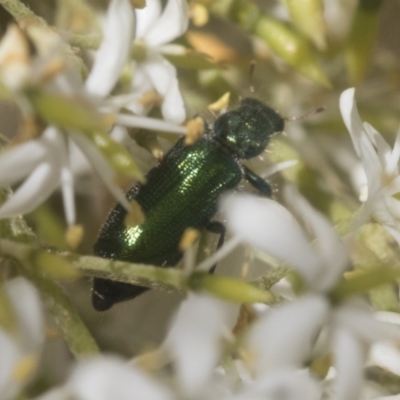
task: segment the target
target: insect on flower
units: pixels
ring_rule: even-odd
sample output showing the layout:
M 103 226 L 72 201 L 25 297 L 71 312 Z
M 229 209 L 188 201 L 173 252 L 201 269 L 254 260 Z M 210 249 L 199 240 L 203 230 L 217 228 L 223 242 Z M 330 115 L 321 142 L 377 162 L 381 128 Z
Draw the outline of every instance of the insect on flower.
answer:
M 210 231 L 221 235 L 217 246 L 222 246 L 226 229 L 220 222 L 211 220 L 217 210 L 217 203 L 220 195 L 229 190 L 236 189 L 243 177 L 264 196 L 271 196 L 270 184 L 242 164 L 242 160 L 250 159 L 261 154 L 265 149 L 271 137 L 284 129 L 284 120 L 279 114 L 256 99 L 245 98 L 239 108 L 223 114 L 215 121 L 213 129 L 206 128 L 204 136 L 191 145 L 186 145 L 184 138 L 179 140 L 160 163 L 148 173 L 145 184 L 140 183 L 132 187 L 127 194 L 128 201 L 135 200 L 141 207 L 145 216 L 145 221 L 133 227 L 127 226 L 125 222 L 127 211 L 119 204 L 113 209 L 103 227 L 94 249 L 95 254 L 104 258 L 169 267 L 176 265 L 183 255 L 178 247 L 182 237 L 187 228 Z M 107 310 L 115 303 L 134 298 L 148 289 L 143 287 L 99 278 L 94 278 L 92 300 L 94 308 L 99 311 Z

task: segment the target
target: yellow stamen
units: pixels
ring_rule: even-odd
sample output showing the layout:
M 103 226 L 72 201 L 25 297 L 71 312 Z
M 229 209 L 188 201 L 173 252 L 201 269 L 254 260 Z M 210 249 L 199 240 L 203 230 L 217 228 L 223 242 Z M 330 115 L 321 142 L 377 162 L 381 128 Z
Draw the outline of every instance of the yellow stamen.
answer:
M 205 5 L 200 3 L 194 2 L 193 2 L 189 4 L 189 16 L 195 26 L 199 27 L 203 26 L 208 22 L 209 18 L 209 14 L 208 10 Z
M 133 200 L 129 203 L 131 207 L 124 220 L 125 225 L 128 227 L 132 228 L 145 222 L 145 216 L 142 209 L 141 205 L 135 200 Z
M 219 112 L 224 109 L 228 107 L 230 99 L 230 92 L 227 92 L 222 96 L 215 102 L 207 106 L 208 110 L 212 111 L 213 112 Z
M 203 136 L 204 132 L 204 122 L 202 118 L 200 117 L 196 117 L 188 122 L 186 126 L 187 128 L 187 132 L 185 138 L 185 144 L 187 145 L 191 145 L 195 143 L 195 142 Z
M 162 103 L 162 97 L 156 92 L 152 90 L 148 90 L 150 91 L 145 92 L 139 100 L 138 102 L 145 107 L 153 107 L 154 105 L 158 105 Z
M 65 236 L 66 241 L 68 245 L 71 249 L 75 249 L 81 244 L 84 234 L 84 229 L 82 225 L 78 224 L 76 225 L 70 226 L 67 230 Z
M 180 251 L 184 252 L 186 250 L 196 241 L 199 236 L 199 232 L 197 229 L 191 228 L 187 228 L 182 236 L 178 247 Z
M 38 359 L 34 354 L 28 355 L 22 358 L 16 365 L 12 373 L 12 376 L 14 380 L 20 383 L 24 383 L 31 377 L 33 373 L 36 369 L 38 365 Z
M 130 0 L 131 3 L 134 8 L 138 9 L 142 9 L 146 7 L 146 0 Z

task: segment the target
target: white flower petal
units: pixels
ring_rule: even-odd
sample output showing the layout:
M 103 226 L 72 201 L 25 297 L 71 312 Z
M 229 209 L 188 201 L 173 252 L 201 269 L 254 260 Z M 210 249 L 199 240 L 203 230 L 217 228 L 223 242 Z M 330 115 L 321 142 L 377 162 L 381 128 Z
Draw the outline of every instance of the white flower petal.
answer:
M 145 36 L 146 43 L 151 46 L 157 46 L 171 41 L 182 35 L 187 30 L 188 24 L 188 5 L 186 0 L 168 0 L 168 1 L 162 14 Z
M 90 94 L 103 97 L 110 93 L 118 79 L 122 69 L 129 56 L 135 33 L 135 14 L 129 0 L 111 0 L 108 10 L 103 35 L 103 40 L 96 54 L 93 67 L 85 83 L 86 89 Z
M 355 93 L 355 88 L 350 88 L 341 93 L 339 105 L 343 120 L 351 136 L 352 141 L 357 154 L 360 158 L 361 154 L 361 150 L 359 144 L 359 139 L 364 129 L 363 125 L 356 106 L 354 97 Z
M 236 320 L 238 312 L 237 306 L 222 301 L 205 295 L 195 295 L 191 294 L 181 306 L 173 321 L 164 345 L 172 354 L 181 389 L 189 396 L 193 396 L 206 386 L 217 364 L 221 354 L 220 342 L 225 333 L 230 331 Z
M 377 154 L 371 142 L 368 141 L 365 136 L 361 138 L 359 144 L 360 152 L 360 156 L 363 167 L 366 174 L 368 186 L 368 197 L 367 201 L 371 202 L 381 187 L 381 178 L 383 173 L 383 169 L 381 165 Z
M 246 389 L 233 398 L 235 400 L 284 400 L 319 400 L 321 397 L 321 390 L 315 380 L 304 374 L 291 370 L 277 371 L 272 371 L 261 379 L 250 383 Z
M 14 217 L 20 214 L 24 214 L 33 210 L 50 196 L 52 192 L 59 184 L 59 177 L 62 161 L 66 156 L 65 138 L 62 133 L 58 131 L 55 127 L 50 126 L 44 132 L 40 140 L 42 145 L 45 149 L 45 157 L 40 164 L 35 168 L 31 174 L 19 188 L 16 192 L 0 209 L 0 218 L 5 218 Z
M 46 154 L 46 148 L 41 140 L 31 140 L 16 147 L 2 153 L 0 157 L 0 186 L 4 186 L 11 185 L 18 182 L 31 173 L 35 166 L 43 160 Z
M 173 400 L 168 390 L 150 377 L 116 357 L 99 357 L 88 361 L 84 361 L 76 367 L 68 384 L 68 386 L 73 396 L 82 400 L 133 400 Z
M 336 233 L 328 220 L 321 213 L 314 209 L 300 193 L 291 186 L 286 186 L 284 190 L 285 199 L 291 207 L 313 233 L 316 238 L 316 244 L 322 260 L 319 271 L 314 278 L 313 287 L 315 290 L 324 291 L 329 290 L 342 276 L 346 268 L 349 264 L 349 259 L 347 251 L 343 243 Z
M 280 172 L 297 164 L 299 160 L 288 160 L 271 166 L 265 171 L 259 174 L 261 177 L 265 179 L 273 175 L 278 172 Z
M 43 394 L 38 397 L 35 397 L 35 400 L 71 400 L 72 395 L 69 390 L 65 387 L 58 387 L 49 390 Z
M 400 327 L 396 325 L 388 324 L 375 319 L 371 311 L 364 302 L 353 300 L 354 301 L 349 301 L 335 311 L 334 316 L 335 325 L 345 327 L 355 336 L 367 344 L 382 340 L 400 340 Z
M 131 89 L 133 93 L 129 102 L 125 104 L 125 107 L 130 110 L 134 113 L 138 115 L 145 115 L 148 111 L 148 107 L 141 103 L 140 100 L 146 92 L 153 90 L 153 85 L 146 73 L 146 70 L 142 64 L 138 64 L 135 70 Z
M 186 119 L 186 114 L 183 99 L 180 92 L 178 82 L 178 80 L 175 75 L 170 82 L 170 85 L 166 92 L 162 103 L 161 110 L 163 116 L 165 120 L 177 123 L 178 124 L 182 123 Z
M 11 400 L 15 398 L 19 390 L 20 384 L 12 378 L 13 371 L 18 362 L 23 356 L 21 349 L 17 346 L 16 342 L 12 340 L 10 336 L 0 329 L 0 347 L 1 351 L 0 374 L 0 398 L 3 400 Z
M 130 206 L 123 192 L 115 183 L 116 174 L 108 162 L 100 152 L 96 149 L 92 143 L 81 134 L 73 132 L 69 132 L 70 136 L 89 160 L 94 170 L 98 173 L 100 178 L 119 203 L 129 210 Z
M 400 228 L 398 227 L 394 227 L 387 225 L 383 225 L 384 227 L 388 232 L 395 240 L 398 244 L 400 247 Z
M 177 76 L 176 68 L 164 58 L 157 54 L 153 54 L 143 67 L 146 68 L 146 72 L 153 85 L 156 90 L 163 98 L 161 109 L 164 119 L 179 124 L 183 122 L 186 116 L 184 104 L 179 88 L 179 83 Z
M 44 318 L 40 298 L 36 288 L 28 281 L 25 278 L 19 277 L 6 282 L 4 286 L 5 291 L 12 305 L 17 318 L 19 331 L 22 338 L 22 345 L 25 351 L 30 352 L 37 352 L 40 348 L 44 340 Z
M 68 225 L 71 226 L 75 224 L 76 216 L 75 204 L 74 189 L 74 179 L 72 171 L 68 165 L 64 165 L 61 170 L 61 186 L 63 199 L 64 211 L 66 219 Z
M 397 346 L 393 344 L 385 343 L 375 343 L 372 347 L 370 353 L 370 362 L 396 375 L 400 375 L 400 352 Z
M 365 129 L 365 131 L 370 138 L 373 138 L 372 142 L 376 148 L 377 153 L 381 166 L 385 166 L 389 160 L 392 152 L 392 149 L 386 141 L 375 128 L 365 121 L 363 124 Z
M 174 123 L 165 121 L 159 119 L 146 117 L 140 117 L 132 115 L 124 114 L 117 114 L 116 117 L 116 123 L 122 125 L 129 127 L 146 129 L 149 130 L 157 130 L 165 132 L 174 133 L 181 135 L 186 134 L 186 127 L 178 125 Z
M 387 162 L 386 168 L 385 169 L 385 173 L 390 174 L 396 173 L 397 175 L 398 170 L 398 166 L 400 155 L 400 129 L 399 127 L 397 134 L 393 149 L 391 154 Z
M 340 108 L 343 120 L 349 132 L 355 149 L 362 162 L 367 177 L 368 185 L 368 201 L 370 201 L 379 189 L 381 179 L 381 175 L 383 171 L 381 163 L 374 147 L 365 129 L 358 112 L 354 98 L 355 88 L 345 90 L 341 95 L 340 100 Z
M 223 202 L 223 207 L 226 211 L 227 222 L 232 231 L 245 242 L 255 246 L 281 261 L 287 263 L 298 271 L 309 285 L 314 282 L 314 278 L 319 274 L 321 261 L 317 254 L 313 251 L 308 242 L 305 234 L 292 215 L 283 207 L 273 200 L 260 198 L 253 196 L 236 194 L 229 197 Z
M 136 15 L 137 19 L 136 28 L 136 38 L 143 39 L 149 30 L 156 24 L 159 17 L 161 13 L 161 0 L 152 0 L 146 2 L 145 8 L 141 9 L 136 9 Z
M 29 177 L 18 189 L 14 194 L 0 209 L 0 218 L 10 218 L 33 211 L 36 207 L 46 200 L 57 187 L 59 183 L 59 171 L 49 163 L 41 163 L 32 173 Z
M 388 196 L 392 196 L 400 192 L 400 175 L 399 175 L 394 178 L 394 179 L 386 189 L 386 195 Z
M 385 196 L 386 197 L 382 197 L 376 200 L 374 204 L 372 204 L 373 208 L 371 209 L 374 219 L 380 223 L 394 238 L 400 245 L 400 228 L 399 224 L 400 216 L 400 201 L 393 197 Z
M 347 329 L 343 328 L 336 331 L 334 337 L 335 365 L 337 372 L 337 376 L 335 381 L 336 393 L 335 398 L 339 400 L 350 400 L 359 399 L 363 378 L 363 369 L 362 369 L 366 356 L 366 349 L 362 343 L 351 333 Z
M 394 197 L 388 196 L 381 196 L 373 205 L 373 214 L 375 219 L 379 220 L 379 222 L 383 224 L 387 224 L 397 226 L 400 218 L 400 201 Z
M 306 358 L 310 355 L 311 348 L 323 324 L 329 310 L 329 305 L 323 296 L 316 296 L 308 295 L 291 304 L 284 305 L 271 311 L 257 321 L 249 333 L 246 342 L 250 355 L 256 362 L 256 372 L 260 375 L 270 371 L 282 368 L 292 368 L 301 367 Z

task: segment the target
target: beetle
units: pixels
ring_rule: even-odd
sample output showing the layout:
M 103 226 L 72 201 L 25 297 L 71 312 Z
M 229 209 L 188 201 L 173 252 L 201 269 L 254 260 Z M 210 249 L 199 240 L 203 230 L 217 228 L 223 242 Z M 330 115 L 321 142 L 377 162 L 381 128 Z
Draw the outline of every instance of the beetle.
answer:
M 126 226 L 124 222 L 127 212 L 119 203 L 112 211 L 103 226 L 94 248 L 94 253 L 98 256 L 111 259 L 169 267 L 175 266 L 183 256 L 178 247 L 185 230 L 190 227 L 199 230 L 207 230 L 220 234 L 218 246 L 222 245 L 225 233 L 224 224 L 211 220 L 216 213 L 219 196 L 227 191 L 236 189 L 243 177 L 264 196 L 271 197 L 271 188 L 268 183 L 245 166 L 242 161 L 259 155 L 265 150 L 271 137 L 284 130 L 284 119 L 275 111 L 260 101 L 253 98 L 245 98 L 237 109 L 226 112 L 217 118 L 212 129 L 206 128 L 205 135 L 191 145 L 185 145 L 184 138 L 179 139 L 160 163 L 148 172 L 145 184 L 137 183 L 126 194 L 128 201 L 136 200 L 145 214 L 145 222 L 134 227 Z M 94 308 L 99 311 L 107 310 L 116 303 L 134 298 L 148 289 L 140 286 L 94 277 L 92 295 L 92 303 Z

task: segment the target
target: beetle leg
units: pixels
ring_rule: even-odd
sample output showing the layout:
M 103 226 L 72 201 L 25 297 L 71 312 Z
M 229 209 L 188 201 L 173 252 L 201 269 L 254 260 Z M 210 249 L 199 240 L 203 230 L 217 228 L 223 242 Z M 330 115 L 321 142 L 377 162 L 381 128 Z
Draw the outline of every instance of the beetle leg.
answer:
M 225 225 L 222 223 L 218 221 L 211 221 L 206 225 L 205 229 L 211 233 L 220 234 L 220 235 L 217 246 L 217 251 L 223 244 L 225 239 L 226 229 Z M 216 264 L 211 267 L 209 271 L 210 273 L 214 273 L 215 270 L 217 266 L 217 264 Z
M 245 166 L 243 166 L 244 170 L 244 176 L 245 178 L 254 188 L 258 190 L 260 194 L 267 197 L 271 197 L 272 195 L 272 189 L 269 183 Z

